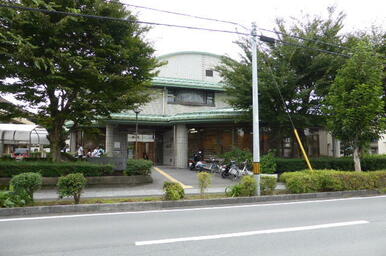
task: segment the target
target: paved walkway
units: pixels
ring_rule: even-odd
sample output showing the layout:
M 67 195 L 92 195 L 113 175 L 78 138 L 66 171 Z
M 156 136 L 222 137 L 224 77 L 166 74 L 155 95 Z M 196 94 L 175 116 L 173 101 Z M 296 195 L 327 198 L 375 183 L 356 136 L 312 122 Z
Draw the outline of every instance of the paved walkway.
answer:
M 152 171 L 153 183 L 134 186 L 113 186 L 89 187 L 85 189 L 82 195 L 82 198 L 108 198 L 131 197 L 162 196 L 164 192 L 162 188 L 165 181 L 173 181 L 181 183 L 185 190 L 185 194 L 199 194 L 199 189 L 197 176 L 197 172 L 186 169 L 181 169 L 168 166 L 156 166 Z M 207 189 L 207 193 L 224 193 L 226 187 L 235 184 L 235 182 L 228 179 L 224 179 L 216 173 L 213 177 L 211 186 Z M 36 200 L 55 200 L 59 198 L 55 187 L 50 189 L 43 189 L 33 194 Z M 281 189 L 281 186 L 277 187 Z

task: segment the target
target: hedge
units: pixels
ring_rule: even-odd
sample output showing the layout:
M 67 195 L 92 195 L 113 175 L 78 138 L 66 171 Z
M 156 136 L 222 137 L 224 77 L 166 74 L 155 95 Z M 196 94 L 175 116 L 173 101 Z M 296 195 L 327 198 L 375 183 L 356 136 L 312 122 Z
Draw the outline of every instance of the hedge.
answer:
M 134 175 L 150 175 L 151 173 L 151 167 L 153 166 L 153 162 L 151 160 L 137 159 L 132 159 L 128 160 L 126 169 L 124 172 L 124 174 L 129 176 Z
M 329 169 L 347 171 L 354 171 L 354 163 L 352 157 L 343 157 L 341 158 L 316 158 L 310 159 L 312 167 L 320 170 L 325 169 Z M 303 170 L 308 168 L 304 159 L 292 159 L 276 158 L 276 172 L 278 173 L 298 171 Z M 372 156 L 368 157 L 361 158 L 361 165 L 363 171 L 374 171 L 379 170 L 386 169 L 386 157 L 382 156 Z
M 386 171 L 362 172 L 339 171 L 331 170 L 322 170 L 312 171 L 306 170 L 308 171 L 289 172 L 281 175 L 280 180 L 286 183 L 287 189 L 292 193 L 308 193 L 317 192 L 338 191 L 351 190 L 374 189 L 382 189 L 386 187 Z
M 113 171 L 113 165 L 101 165 L 93 164 L 85 162 L 66 162 L 58 163 L 43 161 L 42 162 L 38 161 L 27 162 L 25 161 L 0 161 L 0 177 L 12 177 L 12 176 L 27 172 L 31 172 L 40 173 L 44 177 L 57 177 L 66 175 L 70 173 L 81 173 L 85 176 L 101 176 L 111 174 Z

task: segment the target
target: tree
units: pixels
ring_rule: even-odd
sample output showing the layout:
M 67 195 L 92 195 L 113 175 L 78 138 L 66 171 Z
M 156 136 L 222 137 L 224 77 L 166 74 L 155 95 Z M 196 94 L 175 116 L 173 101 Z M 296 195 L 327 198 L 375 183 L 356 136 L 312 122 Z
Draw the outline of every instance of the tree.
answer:
M 336 72 L 343 61 L 343 57 L 316 51 L 310 48 L 316 48 L 328 51 L 341 52 L 341 48 L 334 46 L 341 44 L 342 39 L 339 33 L 343 27 L 342 22 L 344 15 L 340 13 L 336 15 L 334 9 L 330 7 L 328 19 L 318 17 L 314 18 L 307 17 L 305 22 L 296 19 L 291 27 L 287 28 L 284 20 L 277 20 L 277 28 L 279 39 L 278 43 L 266 45 L 258 54 L 259 78 L 259 95 L 260 117 L 263 126 L 269 129 L 270 133 L 271 144 L 276 145 L 278 154 L 283 137 L 292 137 L 292 126 L 285 111 L 289 112 L 294 123 L 304 140 L 304 128 L 319 127 L 325 123 L 321 110 L 322 101 L 334 79 Z M 218 69 L 226 85 L 226 91 L 230 98 L 229 102 L 233 107 L 251 112 L 252 108 L 252 94 L 251 47 L 248 40 L 241 40 L 237 42 L 243 52 L 242 59 L 238 62 L 229 58 L 223 58 L 222 64 Z M 280 89 L 285 103 L 285 107 L 276 86 Z M 299 39 L 306 38 L 306 40 Z M 328 44 L 319 43 L 324 42 Z
M 21 108 L 33 110 L 28 113 L 34 121 L 47 129 L 54 162 L 60 160 L 60 149 L 63 145 L 67 135 L 63 127 L 66 121 L 73 121 L 74 126 L 88 124 L 98 116 L 107 116 L 111 113 L 132 108 L 134 104 L 148 101 L 149 97 L 146 91 L 152 78 L 157 74 L 153 71 L 159 65 L 154 55 L 154 49 L 143 38 L 149 28 L 138 25 L 135 17 L 117 1 L 87 0 L 50 1 L 46 0 L 0 0 L 2 4 L 15 5 L 20 4 L 25 7 L 119 18 L 128 20 L 127 22 L 83 17 L 76 17 L 53 13 L 23 11 L 0 7 L 0 79 L 15 78 L 12 83 L 7 83 L 3 80 L 0 84 L 0 93 L 11 94 L 18 100 L 26 103 Z
M 378 139 L 386 127 L 386 123 L 384 107 L 382 82 L 383 76 L 383 67 L 382 63 L 375 53 L 368 41 L 362 40 L 353 48 L 354 54 L 339 71 L 325 101 L 326 106 L 325 111 L 327 115 L 327 126 L 334 136 L 353 148 L 353 156 L 355 171 L 361 171 L 361 167 L 359 155 L 361 150 L 372 141 Z

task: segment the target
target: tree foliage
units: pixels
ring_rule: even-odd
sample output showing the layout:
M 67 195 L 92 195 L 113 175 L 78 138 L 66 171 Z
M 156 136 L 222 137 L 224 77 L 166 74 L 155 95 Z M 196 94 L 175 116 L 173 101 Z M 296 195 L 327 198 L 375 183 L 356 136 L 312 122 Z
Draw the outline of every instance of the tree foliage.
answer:
M 62 125 L 68 120 L 73 121 L 75 127 L 82 124 L 88 124 L 98 116 L 109 116 L 110 113 L 132 108 L 133 104 L 147 102 L 150 98 L 145 91 L 155 73 L 153 71 L 158 65 L 154 55 L 154 49 L 143 38 L 148 29 L 136 23 L 136 18 L 117 1 L 87 0 L 50 1 L 46 0 L 0 0 L 0 3 L 28 7 L 127 19 L 128 22 L 68 16 L 59 14 L 23 11 L 0 7 L 0 79 L 15 78 L 10 84 L 3 80 L 0 85 L 0 92 L 13 95 L 16 99 L 24 102 L 23 110 L 32 109 L 31 119 L 48 129 L 54 160 L 58 160 L 60 148 L 67 137 Z
M 381 61 L 376 55 L 369 42 L 363 40 L 358 42 L 354 49 L 354 54 L 339 71 L 335 80 L 325 101 L 326 105 L 325 111 L 328 115 L 328 120 L 327 125 L 332 134 L 343 142 L 351 146 L 354 150 L 355 171 L 360 171 L 359 151 L 373 140 L 377 140 L 386 127 L 382 84 L 383 76 L 383 66 Z
M 305 22 L 296 19 L 291 26 L 287 26 L 284 20 L 277 20 L 277 29 L 279 37 L 278 43 L 266 45 L 260 48 L 258 55 L 259 79 L 259 108 L 260 118 L 263 126 L 269 129 L 272 144 L 279 146 L 282 138 L 292 136 L 292 127 L 286 111 L 290 114 L 295 126 L 301 131 L 305 128 L 320 126 L 325 122 L 321 112 L 322 101 L 335 77 L 337 70 L 344 60 L 342 56 L 315 51 L 313 48 L 329 51 L 341 52 L 341 48 L 334 46 L 341 43 L 342 39 L 339 33 L 343 27 L 342 22 L 344 17 L 342 13 L 335 14 L 335 10 L 330 7 L 328 18 L 324 19 L 320 17 L 306 17 Z M 251 46 L 248 40 L 244 39 L 237 42 L 244 53 L 240 62 L 224 57 L 222 64 L 218 69 L 226 85 L 227 93 L 230 97 L 229 102 L 233 107 L 251 112 L 252 108 L 252 95 Z M 278 91 L 279 87 L 284 100 L 284 105 Z M 308 39 L 303 40 L 299 37 Z M 326 44 L 319 43 L 324 41 Z

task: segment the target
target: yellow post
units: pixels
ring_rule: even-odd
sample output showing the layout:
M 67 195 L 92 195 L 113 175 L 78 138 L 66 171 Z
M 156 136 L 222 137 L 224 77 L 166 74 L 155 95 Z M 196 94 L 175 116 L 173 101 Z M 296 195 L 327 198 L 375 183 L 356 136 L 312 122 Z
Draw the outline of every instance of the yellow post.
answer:
M 313 170 L 311 164 L 305 151 L 299 136 L 297 130 L 298 129 L 294 129 L 295 136 L 297 140 L 302 152 L 304 157 L 309 169 L 312 171 Z
M 260 174 L 261 172 L 260 166 L 260 162 L 254 162 L 253 165 L 253 173 L 256 174 Z

